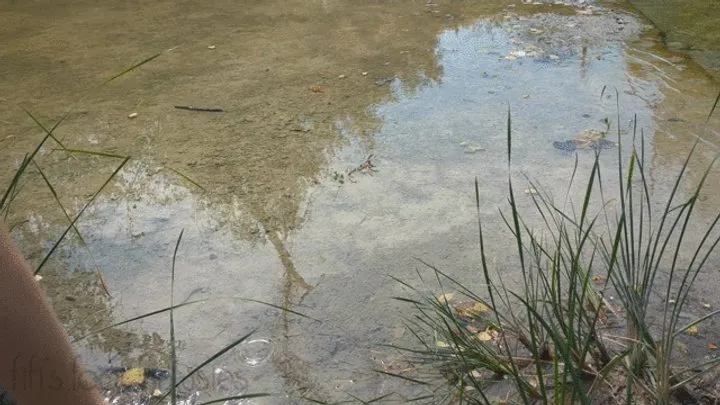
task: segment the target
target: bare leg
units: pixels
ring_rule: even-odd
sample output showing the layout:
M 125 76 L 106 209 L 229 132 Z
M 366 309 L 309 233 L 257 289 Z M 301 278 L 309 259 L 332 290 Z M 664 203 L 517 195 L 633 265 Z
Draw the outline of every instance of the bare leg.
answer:
M 5 226 L 0 223 L 0 387 L 8 391 L 19 405 L 38 405 L 42 404 L 65 405 L 98 405 L 104 402 L 95 385 L 87 375 L 76 357 L 68 336 L 56 315 L 49 300 L 35 280 L 32 269 L 23 257 L 11 238 Z

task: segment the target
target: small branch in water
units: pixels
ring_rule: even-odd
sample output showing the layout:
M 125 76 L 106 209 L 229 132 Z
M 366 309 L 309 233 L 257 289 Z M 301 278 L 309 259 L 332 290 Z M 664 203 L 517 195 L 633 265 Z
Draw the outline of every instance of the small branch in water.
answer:
M 219 108 L 205 108 L 189 106 L 175 106 L 176 109 L 180 109 L 192 111 L 207 112 L 224 112 L 224 110 Z
M 371 173 L 377 171 L 371 160 L 374 155 L 372 154 L 367 157 L 367 159 L 362 164 L 348 172 L 348 179 L 350 179 L 350 176 L 357 172 L 366 172 Z

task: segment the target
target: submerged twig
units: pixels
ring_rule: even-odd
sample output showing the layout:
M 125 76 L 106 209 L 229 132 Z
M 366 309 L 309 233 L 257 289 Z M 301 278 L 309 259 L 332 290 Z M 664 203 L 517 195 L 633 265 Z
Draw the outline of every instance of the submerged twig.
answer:
M 192 111 L 205 112 L 224 112 L 224 110 L 219 108 L 207 108 L 188 106 L 174 106 L 174 108 Z
M 357 167 L 349 171 L 347 175 L 349 179 L 354 173 L 359 172 L 372 172 L 376 171 L 375 168 L 376 166 L 372 163 L 371 159 L 372 159 L 374 155 L 370 154 L 362 164 L 361 164 Z

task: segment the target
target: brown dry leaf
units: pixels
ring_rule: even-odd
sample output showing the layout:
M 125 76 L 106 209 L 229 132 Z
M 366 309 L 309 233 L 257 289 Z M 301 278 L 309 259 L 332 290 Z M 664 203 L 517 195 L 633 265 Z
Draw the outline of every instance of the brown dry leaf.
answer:
M 601 283 L 601 282 L 605 281 L 605 277 L 598 275 L 593 277 L 593 281 L 597 283 Z
M 708 349 L 712 350 L 716 350 L 718 349 L 718 345 L 714 343 L 709 343 L 707 347 L 708 347 Z
M 118 379 L 118 384 L 123 387 L 129 387 L 142 385 L 145 381 L 145 372 L 143 368 L 132 368 L 123 373 Z
M 607 324 L 608 320 L 607 314 L 604 308 L 604 307 L 598 311 L 600 323 L 604 325 Z
M 310 91 L 314 93 L 324 93 L 324 91 L 322 87 L 315 85 L 310 87 Z

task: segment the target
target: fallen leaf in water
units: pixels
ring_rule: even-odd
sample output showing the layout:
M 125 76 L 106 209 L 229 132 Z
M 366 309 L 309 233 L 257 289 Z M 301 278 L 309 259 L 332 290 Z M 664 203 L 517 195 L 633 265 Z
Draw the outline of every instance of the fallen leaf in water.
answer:
M 445 304 L 446 304 L 453 298 L 454 294 L 455 293 L 448 293 L 437 297 L 437 300 L 442 303 Z
M 132 368 L 123 373 L 118 379 L 118 384 L 123 387 L 128 387 L 142 385 L 145 381 L 145 372 L 143 368 Z
M 461 303 L 455 306 L 455 309 L 459 317 L 475 317 L 485 313 L 489 312 L 489 307 L 484 304 L 480 302 L 464 302 L 466 303 Z
M 479 151 L 483 151 L 485 150 L 482 146 L 476 145 L 471 145 L 466 147 L 465 153 L 472 154 L 470 153 L 475 153 Z
M 476 339 L 482 342 L 484 342 L 491 341 L 493 338 L 493 336 L 489 331 L 485 330 L 487 331 L 478 332 L 480 333 L 476 334 Z
M 687 354 L 688 353 L 688 349 L 686 345 L 684 343 L 680 342 L 676 342 L 676 344 L 675 345 L 677 350 L 683 354 Z
M 693 325 L 685 329 L 685 334 L 686 333 L 689 335 L 697 335 L 698 333 L 698 329 L 697 325 Z
M 310 87 L 310 91 L 314 93 L 323 93 L 324 91 L 322 87 L 315 85 Z

